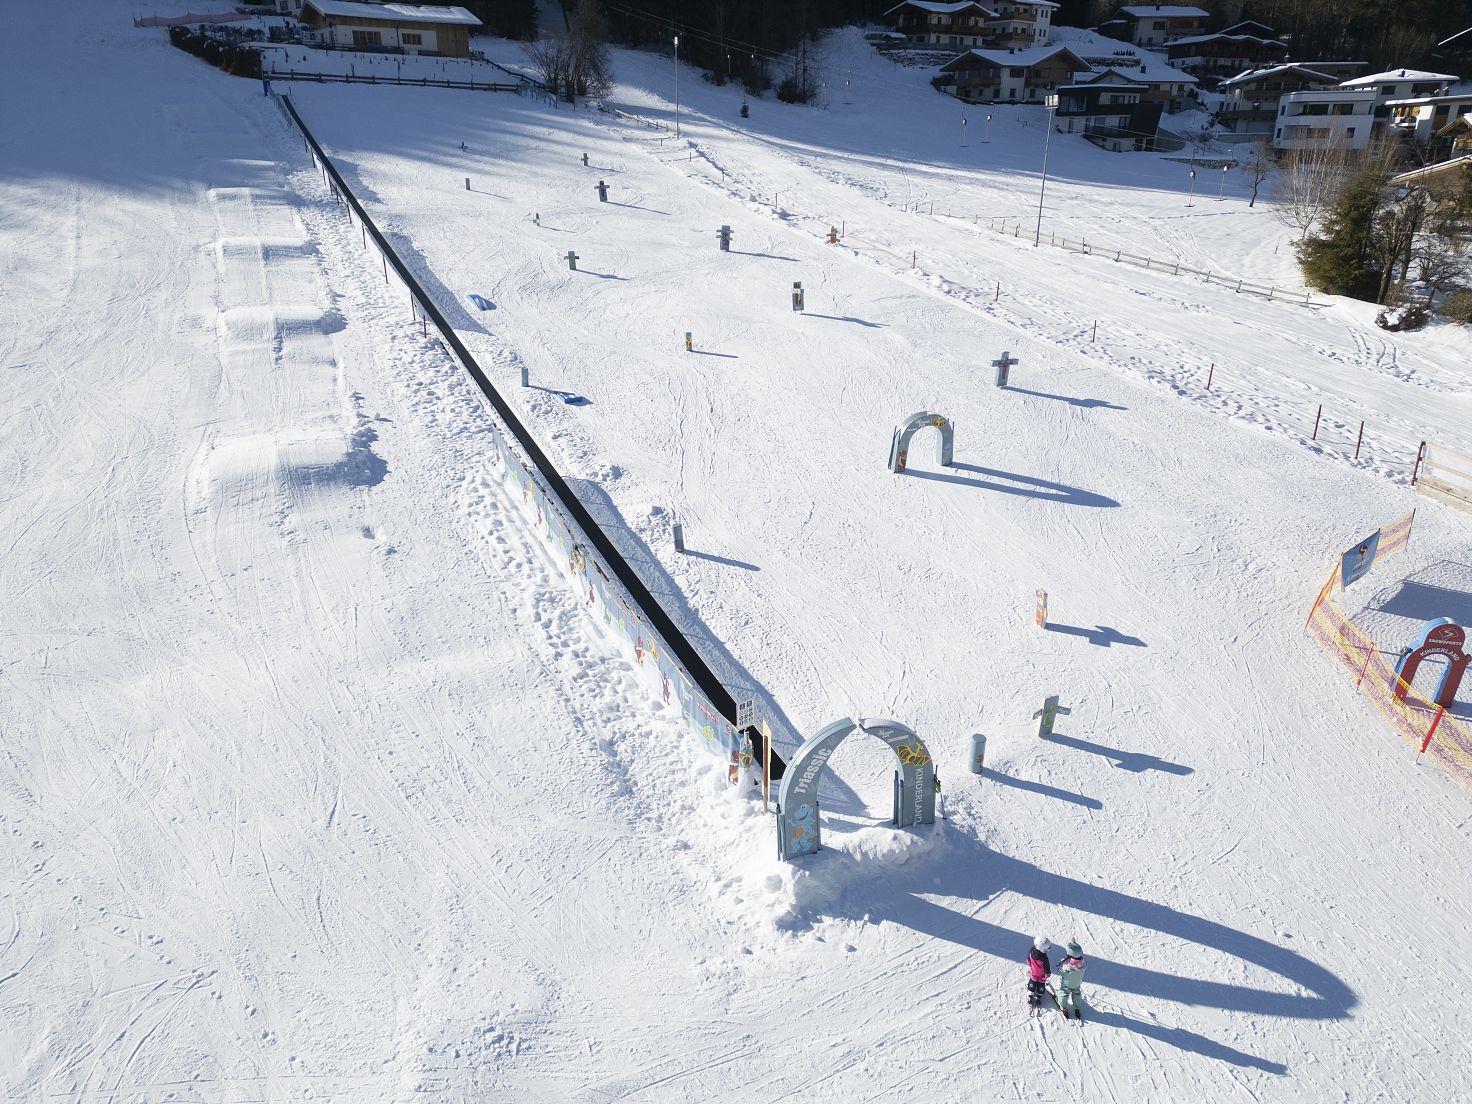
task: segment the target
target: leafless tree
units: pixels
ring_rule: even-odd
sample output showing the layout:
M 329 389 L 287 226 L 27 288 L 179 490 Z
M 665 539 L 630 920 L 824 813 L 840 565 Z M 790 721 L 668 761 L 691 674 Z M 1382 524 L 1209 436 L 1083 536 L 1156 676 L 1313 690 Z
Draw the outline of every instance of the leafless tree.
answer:
M 542 37 L 524 47 L 524 52 L 544 85 L 553 95 L 557 95 L 562 89 L 568 73 L 568 54 L 566 40 L 559 38 Z
M 1349 172 L 1348 160 L 1342 148 L 1325 145 L 1287 149 L 1273 191 L 1277 217 L 1285 224 L 1298 230 L 1300 241 L 1304 240 L 1333 203 L 1339 188 Z
M 1386 199 L 1376 218 L 1370 244 L 1370 252 L 1374 267 L 1380 271 L 1380 281 L 1376 302 L 1382 304 L 1388 303 L 1392 290 L 1398 291 L 1404 282 L 1412 260 L 1414 248 L 1422 232 L 1431 204 L 1430 196 L 1426 189 L 1414 186 Z
M 1442 292 L 1462 285 L 1472 274 L 1469 270 L 1469 254 L 1472 250 L 1472 170 L 1463 169 L 1458 180 L 1447 183 L 1428 183 L 1429 209 L 1412 252 L 1418 282 L 1426 289 L 1428 305 Z
M 1251 156 L 1243 163 L 1243 170 L 1251 182 L 1251 193 L 1249 208 L 1254 207 L 1262 184 L 1275 169 L 1276 164 L 1270 142 L 1266 138 L 1253 143 Z
M 568 38 L 568 82 L 565 91 L 570 100 L 577 95 L 605 96 L 611 86 L 612 73 L 607 50 L 608 33 L 606 21 L 599 0 L 580 0 L 571 20 Z

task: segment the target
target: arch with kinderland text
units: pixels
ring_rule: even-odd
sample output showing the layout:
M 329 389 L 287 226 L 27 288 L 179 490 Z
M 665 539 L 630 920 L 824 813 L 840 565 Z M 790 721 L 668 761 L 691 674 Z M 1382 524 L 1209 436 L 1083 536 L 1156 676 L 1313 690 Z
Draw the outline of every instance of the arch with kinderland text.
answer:
M 1447 662 L 1435 690 L 1430 696 L 1431 702 L 1449 709 L 1454 705 L 1460 683 L 1472 659 L 1465 649 L 1465 630 L 1447 617 L 1428 620 L 1423 626 L 1417 642 L 1401 658 L 1396 666 L 1397 682 L 1393 693 L 1396 698 L 1404 700 L 1410 689 L 1418 668 L 1423 660 L 1434 657 L 1445 658 Z
M 845 738 L 858 731 L 881 739 L 893 750 L 899 765 L 894 798 L 893 824 L 898 827 L 935 823 L 935 766 L 926 745 L 911 728 L 891 719 L 842 719 L 823 727 L 801 745 L 786 768 L 781 784 L 778 807 L 779 854 L 785 861 L 818 851 L 821 846 L 818 793 L 820 780 L 831 755 Z
M 895 429 L 892 438 L 889 468 L 894 474 L 906 471 L 911 438 L 920 430 L 927 427 L 935 427 L 939 432 L 937 458 L 939 466 L 948 467 L 953 464 L 954 434 L 953 423 L 943 415 L 924 411 L 911 415 L 903 425 Z

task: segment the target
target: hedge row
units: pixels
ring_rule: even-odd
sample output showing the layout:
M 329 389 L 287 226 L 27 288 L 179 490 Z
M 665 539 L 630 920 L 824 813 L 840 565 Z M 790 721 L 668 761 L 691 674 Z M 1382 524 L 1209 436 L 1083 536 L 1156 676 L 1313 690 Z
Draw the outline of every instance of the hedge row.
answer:
M 233 43 L 220 41 L 204 31 L 191 29 L 183 26 L 170 26 L 169 37 L 172 44 L 233 75 L 257 78 L 262 76 L 261 56 L 259 50 Z

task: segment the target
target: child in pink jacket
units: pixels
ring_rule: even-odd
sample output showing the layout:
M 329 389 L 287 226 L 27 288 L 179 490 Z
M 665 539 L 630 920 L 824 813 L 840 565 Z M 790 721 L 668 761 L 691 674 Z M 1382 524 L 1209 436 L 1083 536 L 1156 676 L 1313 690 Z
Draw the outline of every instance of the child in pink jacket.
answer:
M 1027 985 L 1029 1006 L 1038 1007 L 1046 990 L 1046 983 L 1051 974 L 1051 966 L 1047 955 L 1052 945 L 1048 937 L 1040 935 L 1034 940 L 1033 945 L 1028 954 L 1029 979 Z

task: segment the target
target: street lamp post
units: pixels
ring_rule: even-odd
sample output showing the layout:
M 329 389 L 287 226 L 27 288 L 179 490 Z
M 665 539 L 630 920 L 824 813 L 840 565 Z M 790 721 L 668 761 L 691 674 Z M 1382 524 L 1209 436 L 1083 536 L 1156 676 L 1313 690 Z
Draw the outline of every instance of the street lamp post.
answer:
M 1229 168 L 1229 165 L 1223 165 L 1221 172 L 1222 172 L 1221 181 L 1219 188 L 1219 201 L 1224 198 L 1224 190 L 1225 182 Z
M 962 147 L 967 147 L 967 117 L 963 114 L 961 121 L 961 143 Z
M 1054 115 L 1058 102 L 1057 94 L 1047 94 L 1045 101 L 1048 111 L 1047 131 L 1045 137 L 1045 146 L 1042 170 L 1037 221 L 1035 233 L 1035 247 L 1040 245 L 1041 222 L 1046 184 L 1048 159 Z
M 989 143 L 989 132 L 992 119 L 992 115 L 988 114 L 986 117 L 986 125 L 984 133 L 984 144 Z
M 1196 171 L 1192 168 L 1189 172 L 1190 190 L 1188 194 L 1188 201 L 1186 205 L 1188 207 L 1194 206 L 1194 184 L 1196 176 Z
M 675 35 L 673 39 L 675 66 L 675 137 L 680 138 L 679 103 L 679 63 L 678 56 L 679 36 Z

